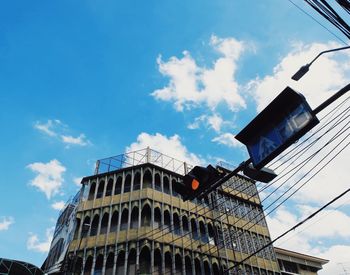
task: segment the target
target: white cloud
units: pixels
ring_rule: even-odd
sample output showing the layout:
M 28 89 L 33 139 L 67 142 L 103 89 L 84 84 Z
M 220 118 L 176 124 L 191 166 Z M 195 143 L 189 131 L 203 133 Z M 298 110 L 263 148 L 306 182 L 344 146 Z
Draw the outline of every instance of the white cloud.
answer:
M 64 180 L 63 177 L 63 173 L 67 170 L 58 160 L 54 159 L 47 163 L 36 162 L 28 165 L 27 168 L 38 174 L 34 179 L 30 181 L 30 185 L 37 187 L 40 191 L 44 192 L 47 198 L 50 199 L 54 195 L 58 193 L 61 187 Z
M 234 77 L 237 69 L 237 62 L 245 47 L 244 43 L 233 38 L 222 39 L 212 35 L 210 45 L 222 56 L 214 62 L 212 69 L 199 67 L 188 51 L 185 51 L 182 58 L 172 57 L 165 63 L 160 56 L 157 60 L 160 73 L 170 79 L 168 86 L 161 89 L 155 90 L 152 94 L 157 100 L 169 101 L 173 102 L 174 106 L 177 111 L 182 111 L 204 103 L 213 110 L 222 102 L 226 103 L 231 110 L 234 110 L 246 107 L 245 101 L 238 92 L 238 85 Z
M 338 274 L 347 274 L 345 273 L 344 272 L 344 267 L 348 272 L 350 268 L 349 256 L 350 254 L 350 245 L 335 245 L 325 249 L 319 255 L 319 257 L 329 260 L 328 264 L 324 265 L 322 270 L 318 272 L 319 275 Z
M 239 142 L 239 141 L 235 139 L 235 135 L 230 133 L 224 133 L 212 139 L 212 141 L 217 143 L 225 145 L 229 147 L 236 148 L 240 148 L 244 146 Z
M 292 50 L 287 56 L 283 58 L 279 64 L 274 67 L 273 71 L 273 75 L 268 75 L 263 78 L 258 78 L 250 83 L 250 89 L 256 101 L 258 111 L 261 110 L 287 86 L 288 86 L 302 93 L 306 98 L 312 107 L 314 108 L 340 88 L 347 84 L 347 76 L 349 72 L 350 56 L 345 53 L 327 54 L 323 55 L 313 63 L 308 73 L 301 79 L 298 82 L 291 80 L 291 76 L 303 65 L 309 62 L 319 53 L 324 50 L 338 47 L 339 45 L 333 42 L 330 42 L 326 44 L 316 43 L 309 45 L 295 44 Z M 336 58 L 340 56 L 344 57 L 340 60 Z
M 188 129 L 192 129 L 191 130 L 200 128 L 201 123 L 202 124 L 209 128 L 213 129 L 216 133 L 220 132 L 224 124 L 231 124 L 228 122 L 223 120 L 223 119 L 220 114 L 216 113 L 211 114 L 213 115 L 202 115 L 196 118 L 195 118 L 194 122 L 189 124 L 187 127 Z
M 37 121 L 34 125 L 34 128 L 47 135 L 58 140 L 67 145 L 67 148 L 69 145 L 86 146 L 91 144 L 91 143 L 82 132 L 79 136 L 75 137 L 69 134 L 66 132 L 70 132 L 69 127 L 61 122 L 59 119 L 51 120 L 49 119 L 46 123 Z
M 75 184 L 76 185 L 79 187 L 81 187 L 81 183 L 82 177 L 75 177 L 73 180 L 73 181 Z
M 147 148 L 148 147 L 169 156 L 192 165 L 200 164 L 204 162 L 200 157 L 194 154 L 189 152 L 187 148 L 181 143 L 181 138 L 177 135 L 172 136 L 168 138 L 168 137 L 158 133 L 154 134 L 156 135 L 151 135 L 147 133 L 142 133 L 137 137 L 137 141 L 131 144 L 130 146 L 126 147 L 126 151 L 129 152 Z
M 14 222 L 14 218 L 12 217 L 2 217 L 0 221 L 0 231 L 4 231 L 9 229 L 10 225 L 12 225 Z
M 52 208 L 59 211 L 63 209 L 65 205 L 65 202 L 63 201 L 59 201 L 55 202 L 52 204 L 51 205 Z
M 81 134 L 77 137 L 75 137 L 67 135 L 61 135 L 61 139 L 63 143 L 70 145 L 74 145 L 85 146 L 89 145 L 89 141 L 87 140 L 85 135 L 83 134 Z
M 53 227 L 46 230 L 45 239 L 44 241 L 40 242 L 39 239 L 38 235 L 31 233 L 29 233 L 29 237 L 27 241 L 27 249 L 30 250 L 37 252 L 46 253 L 49 251 L 51 242 L 53 237 L 54 229 L 54 227 Z

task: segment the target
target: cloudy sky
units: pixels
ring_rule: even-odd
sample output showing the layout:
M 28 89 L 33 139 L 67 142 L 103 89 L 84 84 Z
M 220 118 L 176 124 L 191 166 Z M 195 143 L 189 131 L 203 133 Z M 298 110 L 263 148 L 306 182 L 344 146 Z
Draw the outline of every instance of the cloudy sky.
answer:
M 24 260 L 40 266 L 45 258 L 58 214 L 66 201 L 77 192 L 81 177 L 92 175 L 95 160 L 148 146 L 189 163 L 214 164 L 221 160 L 236 165 L 248 157 L 246 149 L 233 137 L 287 85 L 303 93 L 313 108 L 348 82 L 350 67 L 350 55 L 346 52 L 325 55 L 314 64 L 307 75 L 297 83 L 289 79 L 299 67 L 309 61 L 322 50 L 343 46 L 346 38 L 300 0 L 295 0 L 296 4 L 327 27 L 328 31 L 288 1 L 275 0 L 253 1 L 220 0 L 168 1 L 15 1 L 2 2 L 0 10 L 0 120 L 1 125 L 0 146 L 0 163 L 2 175 L 0 198 L 0 257 Z M 350 262 L 346 255 L 350 255 L 350 195 L 277 243 L 277 245 L 331 260 L 322 274 L 340 274 L 347 267 L 350 272 Z M 349 187 L 346 170 L 349 162 L 349 149 L 345 149 L 326 168 L 310 179 L 300 191 L 268 216 L 271 234 L 276 236 L 286 230 Z M 308 166 L 298 170 L 294 181 L 290 180 L 264 202 L 265 207 L 287 189 L 293 189 L 294 183 L 303 179 L 303 175 L 326 156 L 336 152 L 333 146 L 329 151 L 312 159 Z M 261 195 L 265 199 L 273 189 L 266 189 Z M 333 115 L 331 122 L 336 120 L 340 113 Z M 319 148 L 326 147 L 326 139 Z M 328 141 L 334 135 L 329 132 Z

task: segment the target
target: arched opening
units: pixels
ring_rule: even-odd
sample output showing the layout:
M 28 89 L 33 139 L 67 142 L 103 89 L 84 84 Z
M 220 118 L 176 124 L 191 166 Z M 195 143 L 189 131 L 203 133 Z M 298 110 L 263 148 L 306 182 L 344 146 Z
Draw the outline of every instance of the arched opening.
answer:
M 149 251 L 148 247 L 144 247 L 141 251 L 139 258 L 139 264 L 140 274 L 151 274 L 151 260 L 150 249 Z
M 84 268 L 84 275 L 91 275 L 92 264 L 93 262 L 93 257 L 91 256 L 89 256 L 86 260 Z
M 199 225 L 200 233 L 202 242 L 207 243 L 209 241 L 208 238 L 205 227 L 204 223 L 201 221 L 200 220 Z
M 131 213 L 131 222 L 130 227 L 131 229 L 138 228 L 138 223 L 139 209 L 138 207 L 134 207 Z
M 214 228 L 213 227 L 211 223 L 209 223 L 208 226 L 209 243 L 209 244 L 214 245 L 216 245 L 215 236 Z
M 76 275 L 80 275 L 82 271 L 83 261 L 82 257 L 77 257 L 75 261 L 75 263 L 73 269 L 73 274 Z
M 206 261 L 204 261 L 204 275 L 210 275 L 210 267 L 208 262 Z
M 172 274 L 172 258 L 170 252 L 166 252 L 165 255 L 165 274 Z
M 107 258 L 105 271 L 105 275 L 113 275 L 113 271 L 114 259 L 114 253 L 112 252 L 110 253 L 109 253 Z
M 191 220 L 191 224 L 192 238 L 197 240 L 198 238 L 199 240 L 198 234 L 196 221 L 193 217 Z
M 202 275 L 201 268 L 200 260 L 197 258 L 195 260 L 195 274 L 198 275 Z
M 148 170 L 144 173 L 143 180 L 143 187 L 142 187 L 143 189 L 148 188 L 152 188 L 152 175 L 150 171 Z
M 115 274 L 124 274 L 125 268 L 125 253 L 126 252 L 123 251 L 119 252 L 117 259 L 116 267 L 116 271 Z
M 94 275 L 102 275 L 103 261 L 104 258 L 103 255 L 100 254 L 100 256 L 99 254 L 96 260 L 94 272 Z
M 107 213 L 106 212 L 103 216 L 101 223 L 100 235 L 101 234 L 106 234 L 108 229 L 109 214 Z
M 170 194 L 170 190 L 169 181 L 168 177 L 163 177 L 163 192 L 167 194 Z
M 183 233 L 184 235 L 188 233 L 189 231 L 189 225 L 187 217 L 184 215 L 182 218 Z
M 88 216 L 87 215 L 84 219 L 84 221 L 82 227 L 81 237 L 79 238 L 82 238 L 86 236 L 87 236 L 88 232 L 90 228 L 90 217 Z
M 141 213 L 141 226 L 150 226 L 151 224 L 151 210 L 149 205 L 148 204 L 144 206 Z
M 110 196 L 112 195 L 113 187 L 113 180 L 111 177 L 108 181 L 108 183 L 106 189 L 106 195 L 104 196 Z
M 176 254 L 175 259 L 175 274 L 178 275 L 182 275 L 182 259 L 180 255 L 178 254 Z
M 127 230 L 128 226 L 128 209 L 125 208 L 122 213 L 121 219 L 121 223 L 120 230 Z
M 98 228 L 99 222 L 99 216 L 100 215 L 96 214 L 93 219 L 91 226 L 90 236 L 94 236 L 97 235 Z
M 173 216 L 174 232 L 174 234 L 179 235 L 181 235 L 181 232 L 180 221 L 179 217 L 177 213 L 174 213 Z
M 111 221 L 110 232 L 116 232 L 118 228 L 118 221 L 119 215 L 118 211 L 114 211 L 112 216 Z
M 176 187 L 175 187 L 177 183 L 177 182 L 174 178 L 172 181 L 172 195 L 176 197 L 180 197 L 180 195 L 175 191 Z
M 76 218 L 76 226 L 74 235 L 74 239 L 77 239 L 78 237 L 81 223 L 81 219 L 80 218 Z
M 213 275 L 219 275 L 220 274 L 218 266 L 216 263 L 213 263 L 212 266 L 213 271 Z
M 170 231 L 171 221 L 170 214 L 168 210 L 164 211 L 164 230 L 169 231 Z
M 130 174 L 126 176 L 124 184 L 124 193 L 130 192 L 131 188 L 131 176 Z
M 155 183 L 155 189 L 161 192 L 162 191 L 161 184 L 161 178 L 159 174 L 157 172 L 155 175 L 155 180 L 154 185 Z
M 97 183 L 93 182 L 90 187 L 89 193 L 88 200 L 93 200 L 95 195 L 96 184 Z
M 116 181 L 115 187 L 114 194 L 115 195 L 121 194 L 122 184 L 122 178 L 123 177 L 119 176 Z
M 156 228 L 160 228 L 161 226 L 161 212 L 159 208 L 157 207 L 158 208 L 154 208 L 154 227 Z
M 186 256 L 185 259 L 185 274 L 188 275 L 192 275 L 192 265 L 191 258 L 188 256 Z
M 134 177 L 133 187 L 133 191 L 140 190 L 141 182 L 141 176 L 140 172 L 136 172 L 136 173 Z
M 128 256 L 127 269 L 127 274 L 130 275 L 136 275 L 136 253 L 135 249 L 131 249 Z
M 154 250 L 154 269 L 153 274 L 156 275 L 161 275 L 162 273 L 162 256 L 159 249 L 155 249 L 157 250 Z
M 96 197 L 96 199 L 101 198 L 103 195 L 105 183 L 104 179 L 103 181 L 102 179 L 99 183 L 98 189 Z

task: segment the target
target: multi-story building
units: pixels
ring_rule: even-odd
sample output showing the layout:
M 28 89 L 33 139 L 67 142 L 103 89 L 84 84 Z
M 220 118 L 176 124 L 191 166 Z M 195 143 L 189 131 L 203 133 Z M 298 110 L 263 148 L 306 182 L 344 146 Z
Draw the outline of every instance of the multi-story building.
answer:
M 124 274 L 246 274 L 275 275 L 280 273 L 273 245 L 268 246 L 236 267 L 235 265 L 270 242 L 270 237 L 255 182 L 241 175 L 234 176 L 221 187 L 203 200 L 185 201 L 174 191 L 174 187 L 190 169 L 189 165 L 147 148 L 147 149 L 97 161 L 95 174 L 82 179 L 82 188 L 76 199 L 69 203 L 66 209 L 61 213 L 49 254 L 42 268 L 49 274 Z
M 317 272 L 322 269 L 323 265 L 329 262 L 328 260 L 296 252 L 276 247 L 275 246 L 276 257 L 277 257 L 281 272 L 282 275 L 317 275 Z

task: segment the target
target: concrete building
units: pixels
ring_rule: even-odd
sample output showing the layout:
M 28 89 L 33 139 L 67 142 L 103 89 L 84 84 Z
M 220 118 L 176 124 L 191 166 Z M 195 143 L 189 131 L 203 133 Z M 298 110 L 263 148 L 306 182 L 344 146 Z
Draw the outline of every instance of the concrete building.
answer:
M 75 198 L 69 202 L 60 216 L 48 256 L 42 267 L 48 274 L 199 274 L 235 274 L 276 275 L 280 272 L 274 249 L 270 245 L 235 269 L 232 266 L 271 241 L 255 182 L 241 175 L 234 176 L 220 188 L 201 201 L 183 201 L 173 188 L 191 168 L 188 164 L 177 160 L 147 148 L 147 149 L 129 153 L 97 161 L 95 174 L 82 179 L 82 188 Z
M 282 275 L 317 275 L 317 272 L 322 269 L 323 265 L 330 261 L 324 259 L 292 251 L 276 247 L 275 246 L 276 257 L 277 257 L 281 272 Z

